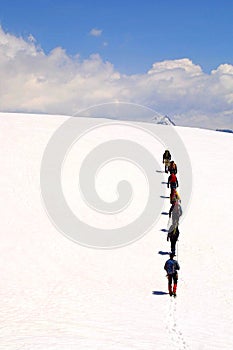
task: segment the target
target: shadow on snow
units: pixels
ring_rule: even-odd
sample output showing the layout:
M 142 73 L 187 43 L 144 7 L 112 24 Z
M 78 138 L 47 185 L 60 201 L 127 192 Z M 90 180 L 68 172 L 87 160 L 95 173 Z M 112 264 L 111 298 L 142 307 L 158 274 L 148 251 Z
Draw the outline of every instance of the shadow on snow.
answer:
M 159 291 L 152 291 L 152 294 L 155 295 L 167 295 L 168 293 L 167 292 Z
M 159 251 L 158 254 L 163 255 L 169 255 L 170 253 L 171 252 L 167 252 Z

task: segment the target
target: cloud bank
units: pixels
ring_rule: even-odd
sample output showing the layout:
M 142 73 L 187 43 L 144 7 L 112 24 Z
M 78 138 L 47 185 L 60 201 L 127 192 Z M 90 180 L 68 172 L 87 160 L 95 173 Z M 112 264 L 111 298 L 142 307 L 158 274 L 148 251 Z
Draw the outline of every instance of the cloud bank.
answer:
M 13 112 L 29 112 L 72 115 L 85 108 L 98 104 L 116 101 L 120 101 L 140 104 L 154 109 L 159 113 L 169 115 L 178 125 L 197 126 L 211 128 L 233 128 L 233 66 L 229 64 L 222 64 L 209 74 L 204 73 L 199 65 L 194 64 L 190 59 L 186 58 L 153 63 L 151 69 L 143 74 L 125 75 L 117 71 L 112 63 L 103 60 L 99 54 L 94 54 L 85 59 L 81 60 L 79 55 L 70 57 L 63 48 L 57 47 L 47 54 L 37 44 L 35 38 L 31 35 L 26 39 L 7 33 L 0 27 L 0 71 L 1 75 L 0 88 L 0 111 Z

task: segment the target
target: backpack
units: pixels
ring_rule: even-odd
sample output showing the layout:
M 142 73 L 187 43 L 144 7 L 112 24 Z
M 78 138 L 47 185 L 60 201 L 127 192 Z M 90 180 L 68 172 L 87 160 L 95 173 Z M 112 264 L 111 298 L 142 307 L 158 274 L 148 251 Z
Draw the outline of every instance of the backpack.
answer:
M 170 204 L 172 204 L 177 201 L 178 198 L 177 193 L 175 189 L 172 189 L 170 196 Z
M 177 179 L 175 174 L 173 172 L 169 177 L 169 182 L 172 183 L 176 183 Z
M 171 169 L 176 170 L 176 168 L 177 168 L 175 163 L 172 163 L 171 165 Z
M 174 163 L 170 163 L 169 169 L 170 173 L 174 173 L 177 172 L 177 168 L 176 163 L 172 162 Z
M 171 156 L 169 151 L 167 149 L 164 154 L 164 158 L 167 159 L 169 159 Z
M 168 275 L 176 273 L 176 261 L 174 260 L 169 259 L 166 263 L 165 268 L 166 266 L 166 270 Z
M 175 221 L 176 218 L 178 220 L 181 215 L 182 217 L 182 209 L 180 204 L 178 203 L 180 202 L 177 202 L 174 207 L 173 211 L 172 212 L 172 217 Z

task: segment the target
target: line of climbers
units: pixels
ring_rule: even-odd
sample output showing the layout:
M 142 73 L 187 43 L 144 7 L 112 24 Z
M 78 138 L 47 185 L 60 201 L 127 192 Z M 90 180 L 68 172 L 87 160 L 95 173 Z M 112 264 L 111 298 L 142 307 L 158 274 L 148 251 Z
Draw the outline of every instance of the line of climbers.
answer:
M 182 214 L 181 199 L 177 191 L 177 187 L 179 187 L 177 176 L 177 166 L 175 162 L 171 160 L 171 155 L 168 149 L 164 151 L 163 158 L 163 163 L 165 166 L 165 172 L 170 174 L 168 178 L 167 187 L 170 188 L 170 202 L 171 206 L 169 212 L 169 219 L 167 239 L 171 244 L 171 248 L 170 259 L 167 260 L 163 268 L 167 271 L 168 285 L 168 291 L 170 296 L 176 297 L 177 284 L 178 278 L 178 272 L 176 271 L 180 269 L 179 262 L 173 258 L 176 254 L 176 243 L 180 234 L 178 224 L 179 226 L 179 219 Z

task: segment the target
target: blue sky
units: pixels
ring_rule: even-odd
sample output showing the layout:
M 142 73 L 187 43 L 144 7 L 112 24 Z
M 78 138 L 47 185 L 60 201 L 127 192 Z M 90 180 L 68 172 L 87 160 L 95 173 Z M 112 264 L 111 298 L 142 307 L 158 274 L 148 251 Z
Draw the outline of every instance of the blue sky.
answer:
M 177 125 L 194 126 L 212 128 L 233 128 L 233 0 L 165 0 L 129 1 L 51 0 L 24 1 L 10 0 L 1 0 L 0 9 L 0 73 L 1 77 L 0 92 L 0 112 L 28 112 L 72 115 L 86 108 L 105 103 L 120 102 L 135 103 L 151 108 L 162 115 L 168 115 Z
M 209 72 L 222 63 L 232 63 L 233 57 L 233 0 L 197 0 L 193 1 L 182 0 L 124 1 L 120 0 L 116 1 L 64 0 L 43 0 L 31 1 L 1 0 L 0 15 L 0 23 L 5 30 L 18 36 L 25 36 L 32 34 L 46 53 L 58 46 L 63 47 L 69 55 L 79 54 L 83 60 L 93 53 L 99 53 L 103 60 L 111 61 L 120 73 L 133 74 L 146 72 L 154 62 L 170 59 L 189 58 L 196 64 L 200 65 L 205 72 Z M 94 28 L 100 30 L 101 35 L 93 36 L 88 33 Z

